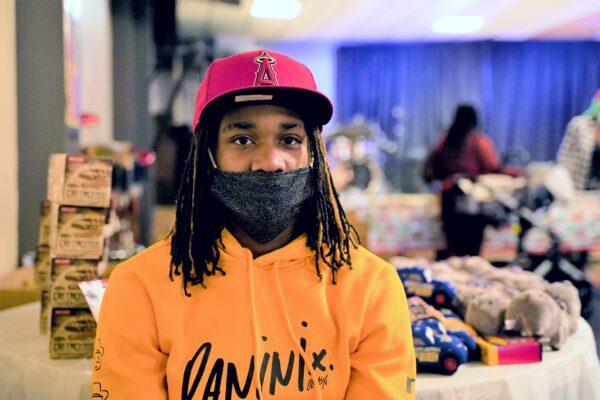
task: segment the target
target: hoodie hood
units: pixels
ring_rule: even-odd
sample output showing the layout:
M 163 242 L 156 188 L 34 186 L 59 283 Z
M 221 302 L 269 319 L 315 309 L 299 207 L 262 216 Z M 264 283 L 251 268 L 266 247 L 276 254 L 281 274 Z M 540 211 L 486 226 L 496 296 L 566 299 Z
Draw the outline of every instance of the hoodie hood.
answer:
M 314 258 L 315 255 L 306 244 L 307 238 L 307 234 L 302 234 L 284 246 L 269 253 L 258 257 L 252 260 L 254 268 L 259 268 L 272 269 L 277 262 L 279 270 L 287 269 L 307 262 L 307 259 Z M 239 264 L 247 265 L 248 261 L 248 249 L 244 248 L 226 227 L 221 233 L 221 237 L 224 247 L 221 251 L 221 259 L 226 264 L 238 265 Z

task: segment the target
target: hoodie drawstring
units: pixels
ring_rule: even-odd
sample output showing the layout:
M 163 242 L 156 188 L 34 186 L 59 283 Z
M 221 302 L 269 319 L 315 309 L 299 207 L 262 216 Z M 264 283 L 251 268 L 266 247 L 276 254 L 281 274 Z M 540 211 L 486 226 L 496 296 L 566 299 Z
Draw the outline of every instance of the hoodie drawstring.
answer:
M 321 400 L 322 396 L 321 388 L 318 382 L 318 379 L 315 371 L 312 366 L 312 364 L 309 360 L 297 337 L 294 332 L 284 298 L 279 276 L 279 262 L 275 260 L 274 264 L 275 276 L 277 289 L 279 296 L 280 303 L 282 306 L 284 317 L 287 324 L 288 331 L 292 338 L 292 341 L 300 355 L 305 360 L 305 365 L 309 370 L 313 379 L 315 388 L 316 398 L 319 400 Z
M 260 381 L 258 362 L 259 354 L 259 338 L 257 324 L 257 318 L 254 285 L 254 272 L 253 257 L 250 250 L 247 250 L 247 260 L 249 271 L 249 289 L 251 309 L 252 314 L 251 317 L 251 322 L 254 338 L 254 376 L 256 380 L 256 384 L 258 391 L 259 400 L 263 400 L 262 391 L 262 385 Z

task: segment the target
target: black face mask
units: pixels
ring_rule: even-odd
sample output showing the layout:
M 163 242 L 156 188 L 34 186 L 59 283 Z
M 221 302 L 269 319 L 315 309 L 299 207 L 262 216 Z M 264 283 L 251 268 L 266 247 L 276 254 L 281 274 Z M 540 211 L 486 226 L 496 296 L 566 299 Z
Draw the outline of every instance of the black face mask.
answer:
M 288 226 L 293 222 L 299 214 L 302 206 L 313 194 L 313 188 L 310 169 L 307 167 L 294 170 L 281 172 L 267 172 L 263 171 L 251 172 L 228 172 L 215 168 L 211 189 L 211 194 L 226 210 L 229 218 L 253 239 L 261 243 L 266 243 L 272 241 Z

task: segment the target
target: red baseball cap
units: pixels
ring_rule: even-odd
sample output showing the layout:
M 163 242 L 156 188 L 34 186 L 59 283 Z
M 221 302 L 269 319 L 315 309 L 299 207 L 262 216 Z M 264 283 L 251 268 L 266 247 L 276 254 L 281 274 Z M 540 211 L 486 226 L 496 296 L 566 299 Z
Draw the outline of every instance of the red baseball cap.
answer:
M 305 65 L 283 54 L 267 50 L 255 50 L 216 60 L 209 66 L 198 90 L 194 116 L 194 127 L 210 118 L 220 117 L 220 113 L 237 104 L 241 105 L 247 103 L 263 103 L 281 105 L 301 113 L 318 125 L 325 125 L 331 118 L 334 109 L 329 99 L 317 90 L 313 75 Z

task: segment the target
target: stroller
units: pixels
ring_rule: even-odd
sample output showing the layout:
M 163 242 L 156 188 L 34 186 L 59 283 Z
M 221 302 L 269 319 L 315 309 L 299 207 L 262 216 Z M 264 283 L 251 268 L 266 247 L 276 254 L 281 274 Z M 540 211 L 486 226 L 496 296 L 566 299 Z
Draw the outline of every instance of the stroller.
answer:
M 592 286 L 585 276 L 583 269 L 587 261 L 587 252 L 564 252 L 562 238 L 546 220 L 550 207 L 556 202 L 566 203 L 573 197 L 574 191 L 571 179 L 566 170 L 559 166 L 543 167 L 545 171 L 534 171 L 542 166 L 533 166 L 533 170 L 527 178 L 506 178 L 504 182 L 512 179 L 510 190 L 505 190 L 507 185 L 498 184 L 492 179 L 479 179 L 475 181 L 466 178 L 458 179 L 455 184 L 467 198 L 471 198 L 471 204 L 478 204 L 479 211 L 491 225 L 498 226 L 508 224 L 511 220 L 517 222 L 518 230 L 517 255 L 513 263 L 533 272 L 550 282 L 568 280 L 578 289 L 582 305 L 582 316 L 588 320 L 591 313 Z M 549 247 L 543 255 L 530 253 L 525 245 L 527 234 L 534 228 L 544 233 L 549 241 Z

